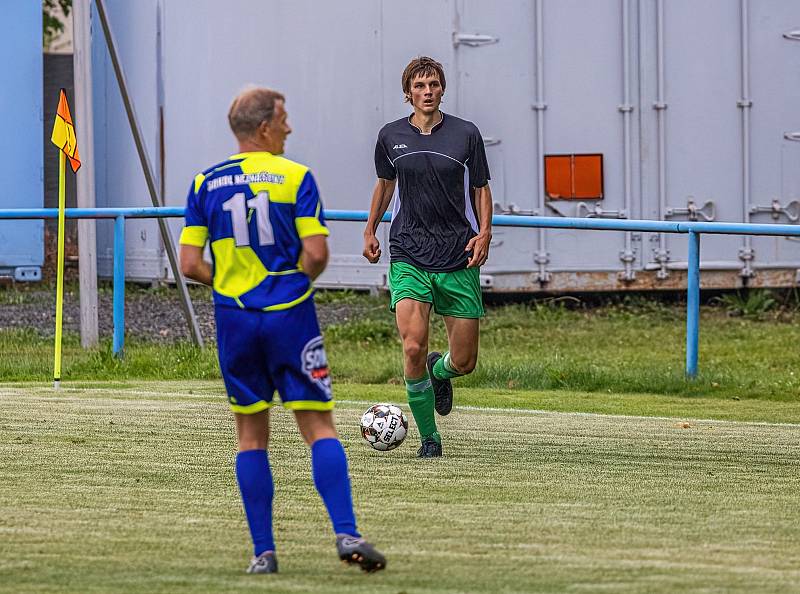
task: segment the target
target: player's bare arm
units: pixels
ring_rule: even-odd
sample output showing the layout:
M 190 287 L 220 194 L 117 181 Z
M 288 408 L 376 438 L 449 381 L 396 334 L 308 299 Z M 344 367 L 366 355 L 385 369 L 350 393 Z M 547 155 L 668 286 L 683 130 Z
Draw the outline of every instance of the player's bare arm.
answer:
M 493 204 L 491 192 L 489 184 L 479 188 L 475 188 L 475 201 L 478 212 L 479 224 L 479 233 L 469 241 L 466 247 L 467 252 L 472 251 L 472 255 L 468 259 L 467 267 L 480 267 L 487 261 L 492 236 L 491 231 Z
M 381 255 L 380 244 L 376 236 L 376 230 L 391 201 L 397 180 L 390 180 L 378 178 L 373 192 L 368 219 L 364 233 L 364 245 L 363 256 L 371 263 L 377 263 Z
M 315 280 L 326 268 L 329 256 L 329 252 L 326 237 L 323 235 L 314 235 L 306 237 L 302 241 L 303 247 L 301 257 L 301 265 L 305 273 L 311 280 Z
M 191 245 L 181 244 L 180 249 L 180 261 L 181 271 L 184 276 L 188 278 L 207 285 L 212 285 L 212 278 L 213 274 L 211 264 L 203 258 L 203 254 L 204 248 Z

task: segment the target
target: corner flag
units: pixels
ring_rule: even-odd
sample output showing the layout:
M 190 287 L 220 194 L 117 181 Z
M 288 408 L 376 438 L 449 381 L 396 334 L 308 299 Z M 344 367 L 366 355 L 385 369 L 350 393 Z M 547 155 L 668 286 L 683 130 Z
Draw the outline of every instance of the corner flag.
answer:
M 67 100 L 65 89 L 61 88 L 59 99 L 51 140 L 69 159 L 71 167 L 74 173 L 80 168 L 81 164 L 77 144 L 76 135 Z
M 67 100 L 65 89 L 61 88 L 58 105 L 51 140 L 59 149 L 58 244 L 56 314 L 54 376 L 54 388 L 59 389 L 61 376 L 63 309 L 64 261 L 65 210 L 65 159 L 69 159 L 71 167 L 74 173 L 80 168 L 81 164 L 77 146 L 77 140 L 74 127 Z

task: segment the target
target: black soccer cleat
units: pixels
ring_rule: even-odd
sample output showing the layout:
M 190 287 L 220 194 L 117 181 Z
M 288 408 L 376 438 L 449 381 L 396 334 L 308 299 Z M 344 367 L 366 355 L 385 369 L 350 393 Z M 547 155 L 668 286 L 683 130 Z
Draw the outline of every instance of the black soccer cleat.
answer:
M 246 571 L 249 574 L 261 574 L 278 573 L 278 565 L 277 558 L 274 551 L 266 551 L 257 557 L 253 557 Z
M 428 437 L 422 441 L 422 444 L 417 453 L 417 457 L 422 458 L 427 458 L 442 457 L 442 445 L 432 437 Z
M 340 559 L 347 564 L 357 564 L 365 572 L 369 573 L 381 570 L 385 568 L 387 563 L 384 556 L 362 537 L 355 537 L 348 535 L 337 535 L 336 547 Z
M 438 352 L 430 352 L 427 357 L 426 364 L 430 379 L 433 387 L 435 399 L 435 410 L 439 415 L 444 416 L 451 412 L 453 403 L 453 390 L 451 382 L 449 379 L 442 380 L 435 377 L 433 371 L 434 365 L 443 356 Z

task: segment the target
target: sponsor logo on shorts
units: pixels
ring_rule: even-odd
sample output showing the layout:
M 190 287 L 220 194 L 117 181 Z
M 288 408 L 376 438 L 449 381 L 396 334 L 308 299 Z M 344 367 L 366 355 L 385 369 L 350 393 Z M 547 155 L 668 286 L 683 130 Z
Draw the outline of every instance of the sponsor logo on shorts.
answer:
M 406 144 L 397 144 L 393 146 L 393 150 L 399 150 L 408 148 Z
M 301 354 L 301 362 L 303 371 L 309 378 L 313 382 L 319 386 L 330 399 L 331 395 L 331 378 L 327 360 L 327 356 L 323 344 L 322 336 L 318 336 L 310 340 L 304 347 Z

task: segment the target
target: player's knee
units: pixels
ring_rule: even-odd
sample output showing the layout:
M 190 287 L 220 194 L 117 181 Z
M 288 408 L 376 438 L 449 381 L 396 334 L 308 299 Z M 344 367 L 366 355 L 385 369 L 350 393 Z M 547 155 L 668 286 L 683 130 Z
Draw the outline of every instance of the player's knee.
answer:
M 411 339 L 406 339 L 403 343 L 403 349 L 406 360 L 414 363 L 418 363 L 424 360 L 427 354 L 427 346 L 418 341 Z
M 473 372 L 476 366 L 477 360 L 477 356 L 473 356 L 461 358 L 454 357 L 452 352 L 450 362 L 457 372 L 463 375 L 465 375 Z

